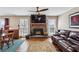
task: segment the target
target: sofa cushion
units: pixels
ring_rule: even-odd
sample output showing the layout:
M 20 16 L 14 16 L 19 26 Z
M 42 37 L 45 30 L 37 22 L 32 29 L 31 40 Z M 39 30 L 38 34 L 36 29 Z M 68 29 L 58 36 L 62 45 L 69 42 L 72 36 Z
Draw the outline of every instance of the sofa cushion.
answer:
M 60 34 L 64 35 L 65 33 L 65 31 L 64 30 L 60 30 L 59 34 L 62 35 Z
M 61 35 L 65 35 L 68 39 L 70 32 L 71 31 L 64 30 L 60 30 L 59 34 Z
M 60 35 L 63 39 L 67 39 L 67 36 L 65 35 Z
M 65 35 L 68 39 L 70 32 L 70 31 L 65 31 Z
M 69 41 L 74 44 L 79 45 L 79 41 L 69 38 L 68 37 L 68 41 Z
M 69 37 L 74 36 L 77 34 L 74 32 L 70 32 Z
M 63 47 L 64 49 L 63 50 L 72 52 L 73 51 L 75 50 L 69 45 L 67 41 L 63 40 L 59 40 L 59 45 Z
M 75 40 L 79 41 L 79 35 L 78 37 L 77 33 L 73 32 L 71 32 L 69 36 L 71 38 Z
M 61 35 L 57 32 L 54 34 L 52 35 L 56 36 L 60 36 Z
M 79 41 L 79 37 L 76 35 L 72 36 L 74 37 L 70 37 L 73 39 Z

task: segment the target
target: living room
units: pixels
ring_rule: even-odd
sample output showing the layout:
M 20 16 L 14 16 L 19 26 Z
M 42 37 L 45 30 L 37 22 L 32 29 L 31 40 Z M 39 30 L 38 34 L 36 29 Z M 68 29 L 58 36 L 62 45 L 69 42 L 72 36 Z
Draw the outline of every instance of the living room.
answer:
M 77 42 L 77 43 L 72 42 L 72 41 L 74 41 L 75 36 L 74 38 L 71 38 L 71 37 L 66 37 L 62 34 L 64 32 L 64 33 L 67 33 L 67 32 L 73 32 L 73 33 L 71 33 L 70 36 L 71 34 L 76 34 L 76 33 L 78 34 L 77 32 L 78 32 L 79 29 L 78 27 L 79 27 L 79 24 L 78 25 L 79 21 L 78 21 L 78 17 L 77 16 L 79 15 L 78 11 L 79 11 L 79 7 L 0 7 L 0 10 L 1 12 L 0 12 L 0 23 L 2 23 L 0 24 L 0 27 L 2 29 L 3 34 L 6 34 L 4 32 L 8 32 L 9 34 L 6 35 L 2 35 L 2 36 L 4 40 L 1 40 L 0 44 L 1 44 L 1 49 L 0 49 L 1 52 L 6 52 L 7 51 L 7 52 L 75 52 L 76 51 L 78 52 L 79 51 L 78 48 L 75 48 L 72 45 L 74 45 L 75 47 L 79 47 L 78 45 L 78 40 L 74 42 Z M 66 41 L 65 39 L 68 39 L 71 38 L 69 41 Z M 74 21 L 74 17 L 77 17 L 76 19 L 76 21 Z M 13 37 L 12 37 L 11 36 L 9 37 L 9 35 L 13 34 Z M 6 40 L 6 38 L 10 39 L 11 38 L 12 40 Z M 76 24 L 71 21 L 73 20 L 74 22 L 76 22 Z M 70 43 L 70 40 L 71 40 L 72 43 Z M 64 44 L 60 42 L 64 42 Z M 59 41 L 56 41 L 58 39 Z M 11 44 L 11 41 L 12 41 L 12 44 Z M 62 41 L 62 39 L 64 40 Z M 73 40 L 71 40 L 71 39 L 73 39 Z M 65 42 L 67 42 L 66 44 Z M 72 44 L 71 46 L 70 44 Z M 57 46 L 60 45 L 60 46 Z M 37 17 L 35 18 L 35 17 Z M 70 18 L 70 17 L 72 17 Z M 37 21 L 37 20 L 39 20 Z M 42 20 L 40 21 L 40 20 Z M 76 32 L 74 33 L 74 32 Z M 77 38 L 78 39 L 78 37 Z M 54 42 L 56 42 L 54 43 Z M 62 47 L 62 46 L 64 46 Z M 35 19 L 35 20 L 34 20 Z M 68 34 L 69 34 L 69 33 Z M 5 36 L 5 37 L 4 37 Z M 7 37 L 6 36 L 7 36 Z M 10 44 L 9 44 L 10 43 Z M 73 44 L 72 43 L 73 43 Z M 11 44 L 11 45 L 10 45 Z M 15 48 L 14 48 L 15 47 Z M 68 49 L 69 48 L 69 49 Z

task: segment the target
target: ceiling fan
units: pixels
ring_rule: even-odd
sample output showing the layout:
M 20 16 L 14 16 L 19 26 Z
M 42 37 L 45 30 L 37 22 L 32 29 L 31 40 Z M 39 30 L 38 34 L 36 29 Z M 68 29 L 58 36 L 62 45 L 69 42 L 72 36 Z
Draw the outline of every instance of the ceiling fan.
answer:
M 47 11 L 48 9 L 49 8 L 41 9 L 38 7 L 36 7 L 36 11 L 29 11 L 31 12 L 35 12 L 39 13 L 40 12 Z

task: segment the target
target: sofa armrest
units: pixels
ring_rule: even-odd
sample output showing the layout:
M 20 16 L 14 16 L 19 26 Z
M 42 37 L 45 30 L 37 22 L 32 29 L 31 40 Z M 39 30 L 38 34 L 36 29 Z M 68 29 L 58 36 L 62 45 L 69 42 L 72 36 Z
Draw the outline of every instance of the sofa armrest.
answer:
M 60 36 L 60 34 L 53 34 L 53 36 Z
M 63 39 L 67 39 L 68 38 L 64 35 L 60 35 Z

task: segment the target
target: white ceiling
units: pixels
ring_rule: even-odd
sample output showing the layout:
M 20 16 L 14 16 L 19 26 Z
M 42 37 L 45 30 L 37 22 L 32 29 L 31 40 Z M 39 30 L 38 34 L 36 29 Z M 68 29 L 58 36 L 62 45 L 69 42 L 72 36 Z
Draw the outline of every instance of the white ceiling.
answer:
M 32 14 L 35 14 L 35 12 L 29 12 L 31 11 L 35 11 L 37 9 L 34 7 L 0 7 L 0 16 L 9 16 L 13 15 L 18 16 L 28 16 Z M 45 14 L 49 16 L 57 16 L 62 14 L 66 12 L 71 9 L 73 8 L 71 7 L 40 7 L 40 9 L 47 8 L 48 8 L 48 10 L 41 13 L 44 14 Z

